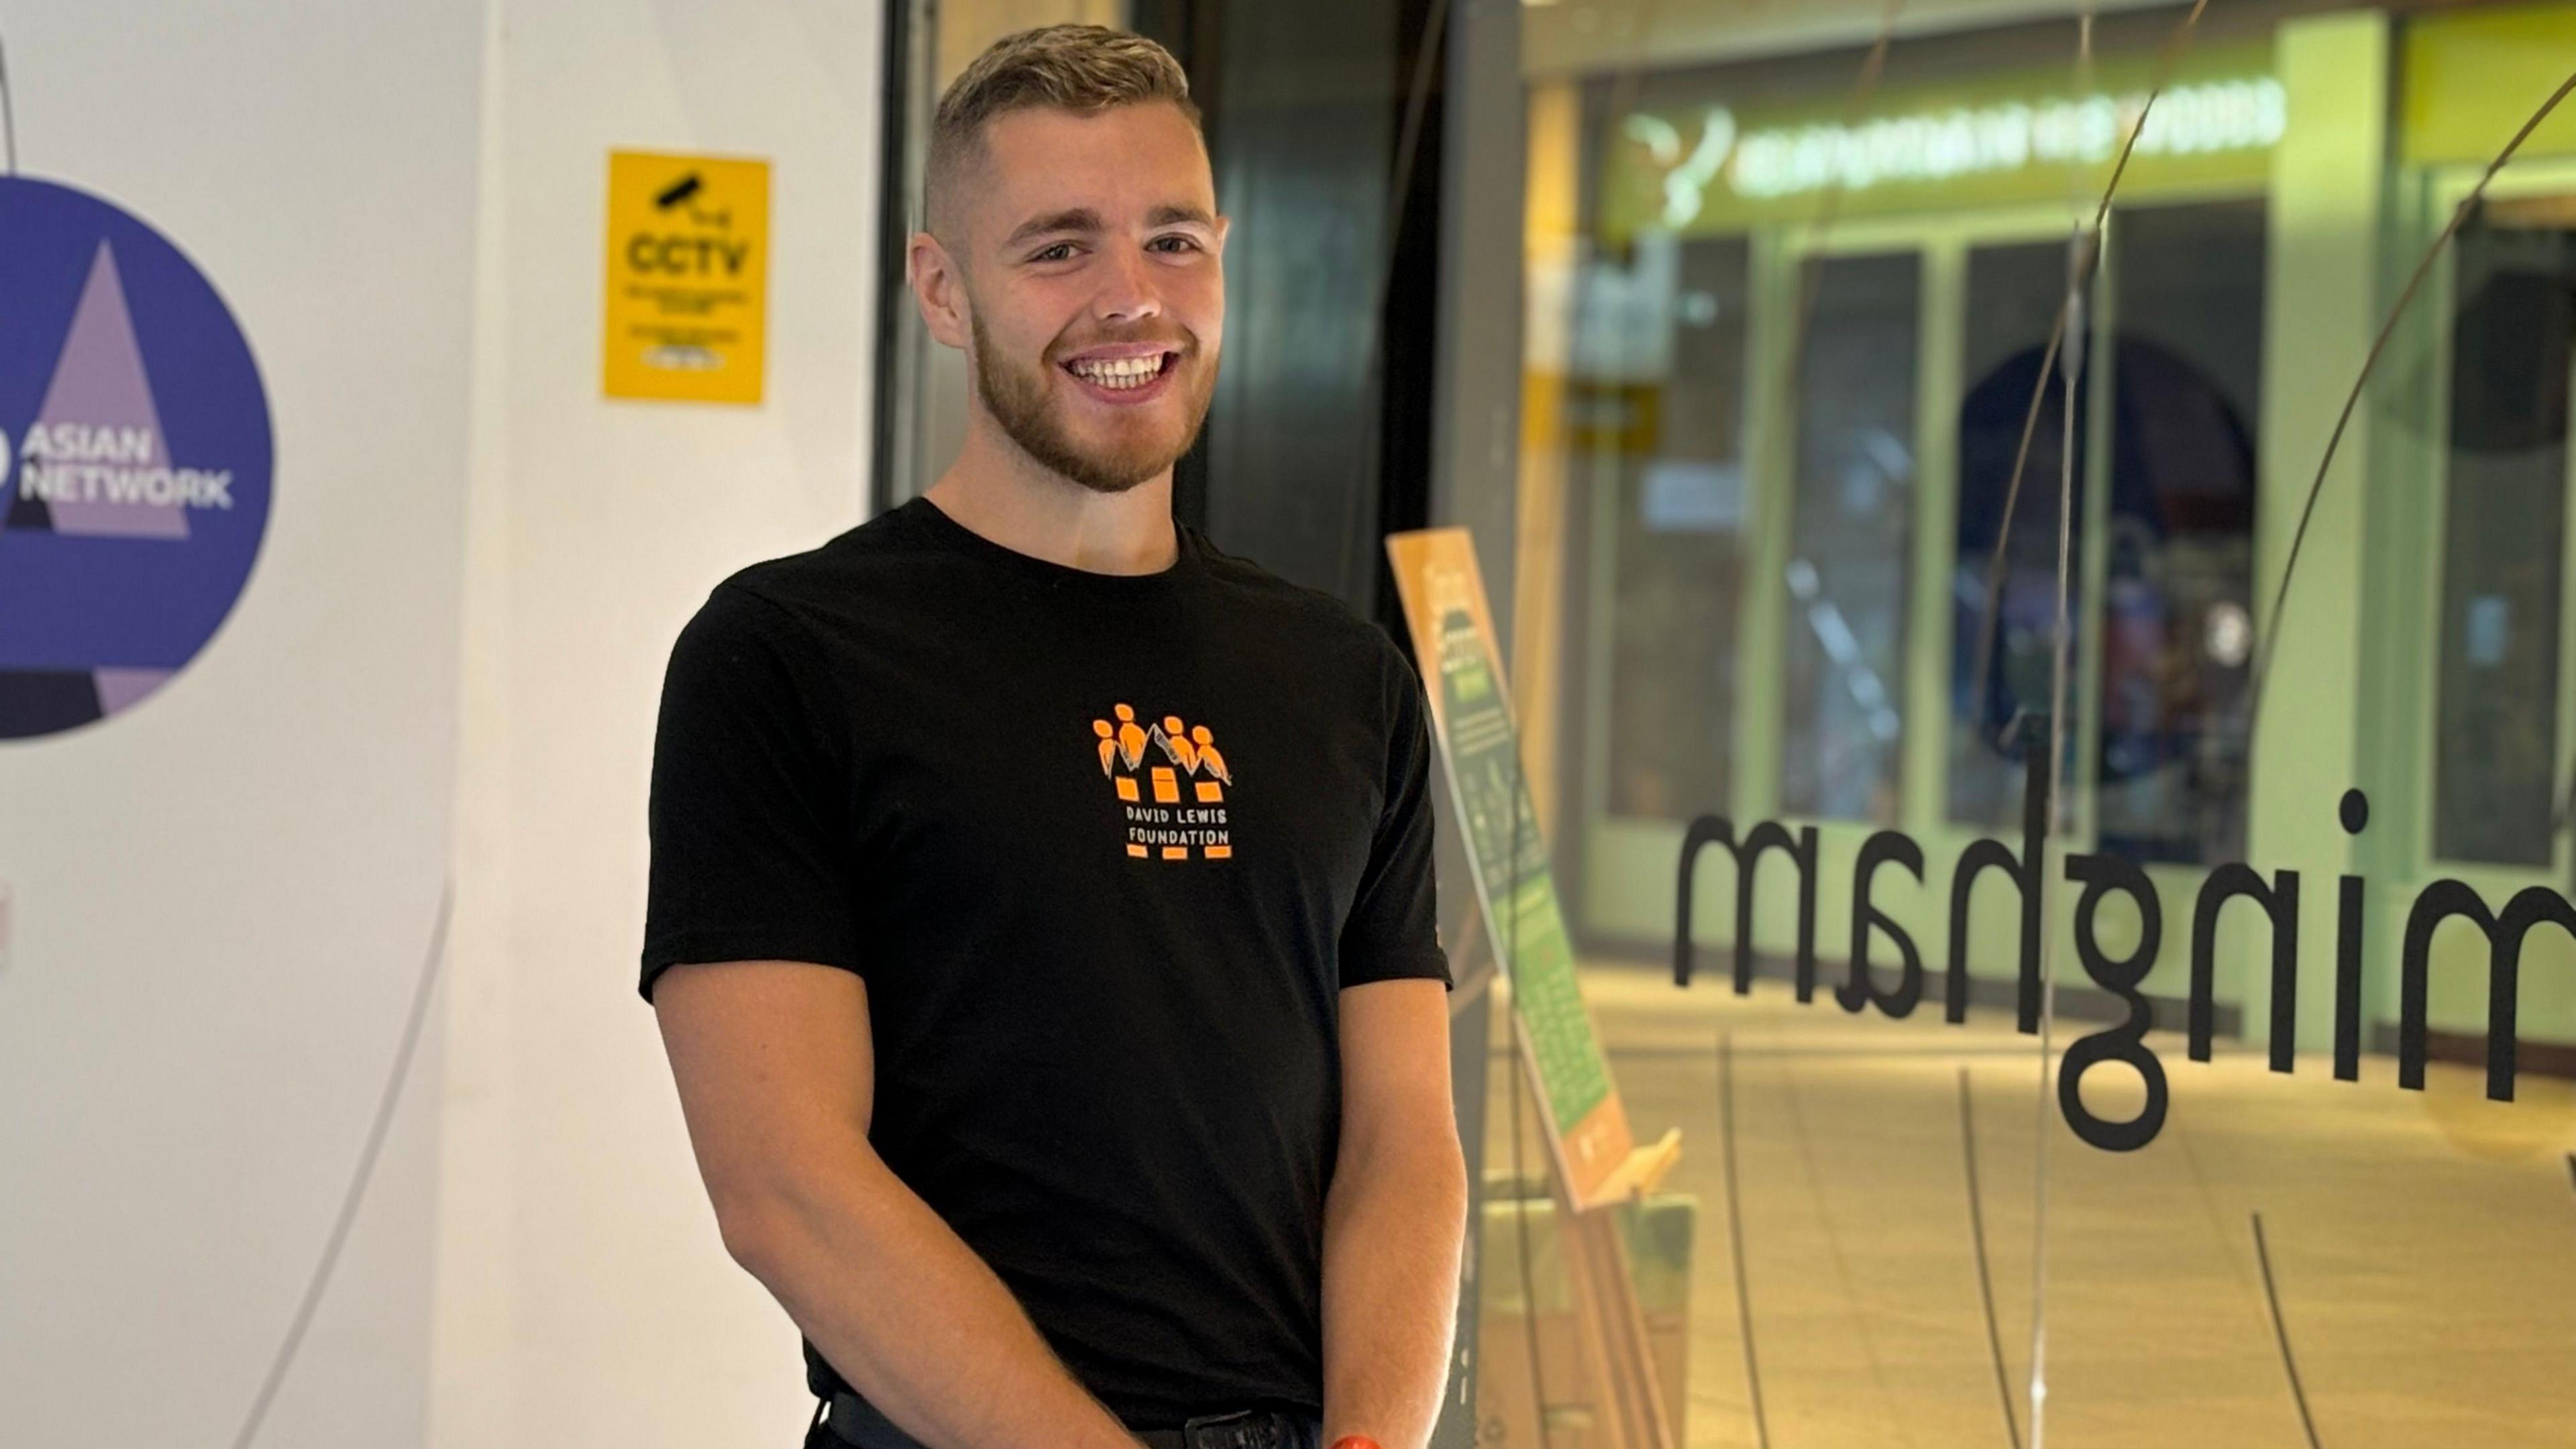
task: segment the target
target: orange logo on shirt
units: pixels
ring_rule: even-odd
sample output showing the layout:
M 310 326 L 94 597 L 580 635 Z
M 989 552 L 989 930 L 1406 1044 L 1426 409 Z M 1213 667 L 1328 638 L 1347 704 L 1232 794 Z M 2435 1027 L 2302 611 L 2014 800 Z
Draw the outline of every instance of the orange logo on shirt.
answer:
M 1139 859 L 1186 860 L 1196 851 L 1200 859 L 1219 860 L 1232 857 L 1225 789 L 1234 783 L 1226 761 L 1207 725 L 1187 726 L 1177 714 L 1140 724 L 1132 705 L 1120 703 L 1114 707 L 1115 720 L 1095 719 L 1092 724 L 1100 767 L 1122 804 L 1126 826 L 1126 855 Z

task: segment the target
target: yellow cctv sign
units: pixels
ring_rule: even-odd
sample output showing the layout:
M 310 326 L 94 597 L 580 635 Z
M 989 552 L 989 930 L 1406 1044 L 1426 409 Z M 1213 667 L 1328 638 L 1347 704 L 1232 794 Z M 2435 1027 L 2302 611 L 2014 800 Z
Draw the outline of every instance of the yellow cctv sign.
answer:
M 610 155 L 606 237 L 603 390 L 610 397 L 757 404 L 763 396 L 770 163 L 762 161 L 620 151 Z

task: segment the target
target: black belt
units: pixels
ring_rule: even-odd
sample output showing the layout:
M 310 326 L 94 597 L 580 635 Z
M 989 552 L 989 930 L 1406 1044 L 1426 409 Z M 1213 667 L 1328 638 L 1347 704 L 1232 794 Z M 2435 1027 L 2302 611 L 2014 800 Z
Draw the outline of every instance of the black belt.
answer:
M 1180 1428 L 1129 1430 L 1148 1449 L 1319 1449 L 1320 1425 L 1310 1416 L 1285 1411 L 1249 1409 L 1194 1417 Z M 867 1401 L 846 1391 L 831 1397 L 827 1424 L 843 1442 L 864 1449 L 917 1449 L 918 1443 Z
M 1131 1430 L 1148 1449 L 1319 1449 L 1320 1425 L 1305 1415 L 1275 1410 L 1243 1410 L 1193 1418 L 1181 1429 Z

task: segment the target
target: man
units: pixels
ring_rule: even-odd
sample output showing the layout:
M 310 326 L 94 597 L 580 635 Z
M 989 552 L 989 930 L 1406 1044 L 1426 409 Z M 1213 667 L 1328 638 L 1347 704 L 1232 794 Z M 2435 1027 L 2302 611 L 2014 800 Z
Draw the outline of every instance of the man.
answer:
M 1422 686 L 1385 636 L 1325 595 L 1283 583 L 1171 520 L 1171 470 L 1204 419 L 1221 350 L 1225 230 L 1186 80 L 1159 46 L 1097 27 L 1055 27 L 1007 38 L 966 69 L 939 104 L 909 279 L 929 331 L 971 360 L 971 426 L 958 458 L 928 494 L 806 552 L 749 566 L 718 585 L 673 647 L 656 741 L 643 993 L 656 1007 L 694 1149 L 726 1246 L 800 1325 L 818 1410 L 807 1444 L 872 1449 L 1423 1448 L 1445 1381 L 1467 1192 L 1449 1093 L 1446 959 L 1436 939 Z

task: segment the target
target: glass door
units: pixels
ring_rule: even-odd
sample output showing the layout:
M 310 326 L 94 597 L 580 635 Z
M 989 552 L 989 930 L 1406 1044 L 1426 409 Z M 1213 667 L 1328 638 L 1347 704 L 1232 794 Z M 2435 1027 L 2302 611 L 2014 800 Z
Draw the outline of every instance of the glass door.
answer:
M 2430 848 L 2435 861 L 2564 875 L 2568 862 L 2565 799 L 2569 745 L 2566 554 L 2569 485 L 2570 343 L 2576 336 L 2576 190 L 2515 190 L 2481 202 L 2454 238 L 2444 403 L 2435 688 L 2432 692 Z
M 1779 811 L 1804 818 L 1893 825 L 1899 816 L 1911 560 L 1923 450 L 1918 411 L 1926 279 L 1919 249 L 1895 248 L 1809 256 L 1800 265 L 1787 431 L 1787 556 L 1772 584 L 1786 589 L 1780 694 Z

